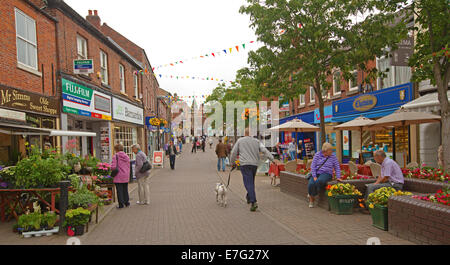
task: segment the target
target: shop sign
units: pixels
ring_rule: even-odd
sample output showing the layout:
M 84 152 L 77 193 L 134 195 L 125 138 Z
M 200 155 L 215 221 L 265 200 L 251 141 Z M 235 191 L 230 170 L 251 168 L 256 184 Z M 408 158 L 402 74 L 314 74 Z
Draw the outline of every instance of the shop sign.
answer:
M 84 59 L 82 60 L 74 60 L 74 70 L 73 68 L 74 74 L 86 74 L 93 73 L 94 71 L 93 63 L 93 59 Z
M 370 110 L 371 109 L 376 106 L 377 101 L 377 97 L 376 97 L 372 95 L 364 95 L 360 96 L 354 100 L 353 105 L 354 110 L 359 111 L 361 112 Z
M 63 112 L 73 114 L 90 117 L 106 120 L 111 120 L 111 97 L 105 94 L 92 89 L 82 85 L 78 84 L 62 78 Z
M 7 87 L 1 86 L 0 89 L 0 107 L 10 108 L 13 109 L 34 112 L 49 115 L 58 115 L 58 100 L 49 97 L 43 96 L 26 91 Z
M 141 125 L 144 125 L 144 118 L 143 109 L 116 98 L 113 98 L 113 107 L 114 109 L 113 114 L 113 118 L 119 120 L 125 121 Z
M 414 42 L 414 38 L 412 35 L 398 43 L 398 49 L 392 52 L 391 63 L 392 66 L 400 66 L 407 67 L 409 59 L 412 55 L 414 50 L 413 51 Z
M 153 154 L 153 159 L 152 164 L 155 165 L 163 165 L 163 157 L 164 159 L 163 151 L 154 151 Z
M 0 117 L 6 119 L 22 121 L 24 121 L 26 120 L 26 116 L 25 112 L 21 112 L 9 110 L 3 109 L 0 108 Z
M 324 121 L 327 122 L 331 122 L 332 120 L 333 113 L 331 105 L 324 107 L 324 113 L 325 117 Z M 320 113 L 319 108 L 316 108 L 314 111 L 314 122 L 315 124 L 320 123 Z

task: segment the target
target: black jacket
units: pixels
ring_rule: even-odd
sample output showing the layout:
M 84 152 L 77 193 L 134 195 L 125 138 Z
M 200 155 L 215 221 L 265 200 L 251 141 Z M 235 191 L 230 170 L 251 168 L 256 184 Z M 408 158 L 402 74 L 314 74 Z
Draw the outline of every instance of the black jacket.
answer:
M 176 155 L 178 155 L 178 153 L 175 145 L 171 146 L 169 145 L 168 149 L 166 151 L 166 155 L 170 155 L 170 148 L 173 148 L 173 153 Z

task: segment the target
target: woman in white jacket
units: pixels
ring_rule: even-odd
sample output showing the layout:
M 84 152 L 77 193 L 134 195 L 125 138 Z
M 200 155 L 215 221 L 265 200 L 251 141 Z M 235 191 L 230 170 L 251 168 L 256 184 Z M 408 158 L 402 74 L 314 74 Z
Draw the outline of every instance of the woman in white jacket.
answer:
M 136 156 L 135 173 L 137 179 L 138 185 L 138 191 L 139 201 L 137 201 L 137 204 L 149 204 L 150 198 L 148 178 L 150 174 L 150 169 L 147 171 L 143 173 L 139 172 L 145 162 L 147 161 L 147 157 L 144 152 L 141 151 L 141 148 L 139 144 L 136 144 L 132 146 L 132 150 L 135 154 Z

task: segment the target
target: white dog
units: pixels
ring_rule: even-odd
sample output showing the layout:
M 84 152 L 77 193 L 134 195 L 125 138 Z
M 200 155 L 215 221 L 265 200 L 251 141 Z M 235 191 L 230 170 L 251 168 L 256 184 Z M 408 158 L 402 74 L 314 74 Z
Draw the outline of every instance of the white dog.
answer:
M 226 186 L 222 183 L 216 183 L 216 189 L 215 187 L 216 197 L 216 202 L 222 206 L 222 207 L 226 207 L 227 205 L 227 190 Z

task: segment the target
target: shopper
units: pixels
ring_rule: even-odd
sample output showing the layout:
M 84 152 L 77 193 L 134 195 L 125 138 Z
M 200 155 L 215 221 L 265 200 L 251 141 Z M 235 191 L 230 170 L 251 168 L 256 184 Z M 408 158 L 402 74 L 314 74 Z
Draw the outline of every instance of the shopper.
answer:
M 321 190 L 325 187 L 328 181 L 331 181 L 333 174 L 333 168 L 336 173 L 336 177 L 338 181 L 341 181 L 340 176 L 340 166 L 339 162 L 337 158 L 333 153 L 332 145 L 326 141 L 322 147 L 321 151 L 315 154 L 311 166 L 311 177 L 309 178 L 308 189 L 309 207 L 312 208 L 314 207 L 315 196 L 317 196 Z
M 123 152 L 124 148 L 122 144 L 116 144 L 114 147 L 115 154 L 112 159 L 111 169 L 118 169 L 118 172 L 113 181 L 116 187 L 116 189 L 118 204 L 117 208 L 121 208 L 130 206 L 129 199 L 128 188 L 128 184 L 130 177 L 130 160 L 127 154 Z
M 260 141 L 253 137 L 249 137 L 249 129 L 245 128 L 245 134 L 246 136 L 239 139 L 235 144 L 231 152 L 230 162 L 233 167 L 236 167 L 236 159 L 239 154 L 239 162 L 241 171 L 243 178 L 244 185 L 247 191 L 247 203 L 251 203 L 250 211 L 254 211 L 258 208 L 255 191 L 255 177 L 260 158 L 260 152 L 263 152 L 272 162 L 274 159 L 272 155 L 263 145 Z
M 219 172 L 221 167 L 222 167 L 222 171 L 225 172 L 225 160 L 228 154 L 226 145 L 222 143 L 222 139 L 219 139 L 219 143 L 216 146 L 215 152 L 218 158 L 217 168 Z
M 289 155 L 291 160 L 295 160 L 296 158 L 296 152 L 297 152 L 295 144 L 295 139 L 291 139 L 293 140 L 289 143 L 288 148 Z
M 145 162 L 147 162 L 148 163 L 146 154 L 142 151 L 141 152 L 141 148 L 139 144 L 136 144 L 132 146 L 132 152 L 136 155 L 135 174 L 137 179 L 138 185 L 138 195 L 139 199 L 136 203 L 141 205 L 145 204 L 149 204 L 150 199 L 150 195 L 148 179 L 150 174 L 150 169 L 142 173 L 140 172 Z
M 193 137 L 192 146 L 191 154 L 192 153 L 196 152 L 194 153 L 196 153 L 197 149 L 197 137 Z
M 170 166 L 173 171 L 175 168 L 175 162 L 176 156 L 178 153 L 174 144 L 173 141 L 171 141 L 166 154 L 169 158 L 170 162 Z

